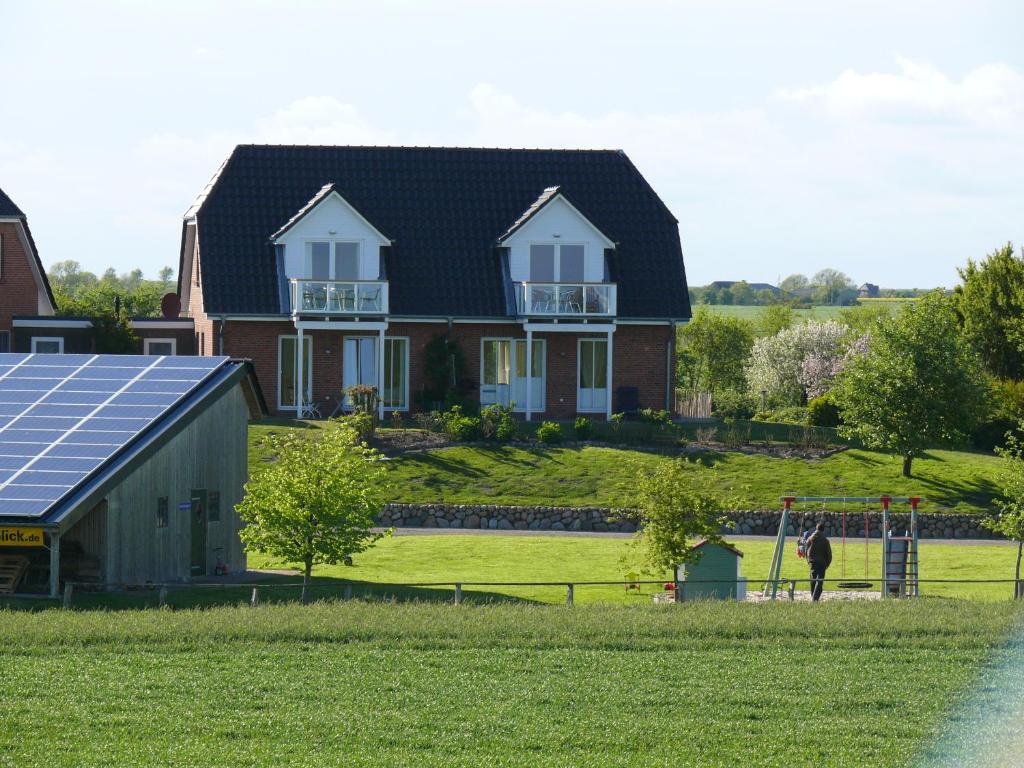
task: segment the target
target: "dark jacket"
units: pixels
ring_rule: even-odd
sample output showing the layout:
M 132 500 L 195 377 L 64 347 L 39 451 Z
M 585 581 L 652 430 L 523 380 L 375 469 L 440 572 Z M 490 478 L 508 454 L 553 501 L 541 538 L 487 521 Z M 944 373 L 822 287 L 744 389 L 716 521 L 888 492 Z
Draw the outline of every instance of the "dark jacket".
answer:
M 832 553 L 829 540 L 823 531 L 815 531 L 809 539 L 806 548 L 808 562 L 817 565 L 827 568 L 831 564 L 832 558 Z

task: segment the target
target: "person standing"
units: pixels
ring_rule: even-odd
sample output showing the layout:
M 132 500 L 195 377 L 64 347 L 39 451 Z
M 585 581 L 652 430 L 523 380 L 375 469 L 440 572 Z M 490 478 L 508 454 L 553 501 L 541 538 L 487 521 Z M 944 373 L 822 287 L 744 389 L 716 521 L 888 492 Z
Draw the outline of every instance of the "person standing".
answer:
M 826 572 L 832 561 L 832 554 L 829 540 L 825 533 L 824 523 L 819 522 L 816 526 L 815 530 L 808 540 L 806 547 L 807 557 L 810 568 L 811 592 L 813 601 L 819 601 L 822 594 Z

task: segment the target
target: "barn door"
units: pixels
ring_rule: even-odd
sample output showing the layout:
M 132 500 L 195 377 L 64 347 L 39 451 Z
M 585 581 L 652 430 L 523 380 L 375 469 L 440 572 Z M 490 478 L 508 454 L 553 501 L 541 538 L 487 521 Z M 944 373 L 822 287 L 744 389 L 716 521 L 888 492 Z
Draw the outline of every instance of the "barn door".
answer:
M 190 572 L 192 576 L 202 576 L 207 574 L 206 554 L 207 550 L 207 492 L 204 488 L 199 490 L 193 489 L 191 493 L 190 516 L 190 534 L 191 538 L 190 553 Z

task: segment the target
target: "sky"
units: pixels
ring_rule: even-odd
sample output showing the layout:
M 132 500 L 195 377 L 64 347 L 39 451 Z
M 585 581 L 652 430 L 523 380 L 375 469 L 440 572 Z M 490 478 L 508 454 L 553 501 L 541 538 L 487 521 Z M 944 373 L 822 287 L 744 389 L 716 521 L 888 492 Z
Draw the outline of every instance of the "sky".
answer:
M 182 215 L 236 143 L 417 145 L 616 148 L 625 150 L 678 219 L 689 280 L 694 286 L 722 278 L 774 283 L 788 274 L 837 267 L 856 281 L 895 287 L 953 286 L 960 266 L 1012 240 L 1020 247 L 1024 237 L 1024 6 L 1019 0 L 804 2 L 669 1 L 363 2 L 68 2 L 0 0 L 0 185 L 26 213 L 45 265 L 72 258 L 91 271 L 141 269 L 151 277 L 164 265 L 177 267 Z

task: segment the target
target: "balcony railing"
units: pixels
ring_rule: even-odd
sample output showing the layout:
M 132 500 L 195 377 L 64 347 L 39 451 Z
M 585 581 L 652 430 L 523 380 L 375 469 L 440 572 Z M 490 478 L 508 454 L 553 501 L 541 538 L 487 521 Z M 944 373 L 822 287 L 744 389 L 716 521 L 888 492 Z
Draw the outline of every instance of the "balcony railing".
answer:
M 598 316 L 612 316 L 616 315 L 617 285 L 609 283 L 546 283 L 524 282 L 517 286 L 517 302 L 519 315 L 528 316 L 566 316 L 575 317 Z
M 323 314 L 327 315 L 348 314 L 356 315 L 365 314 L 386 314 L 388 310 L 388 281 L 328 281 L 297 279 L 291 279 L 291 306 L 293 314 Z

